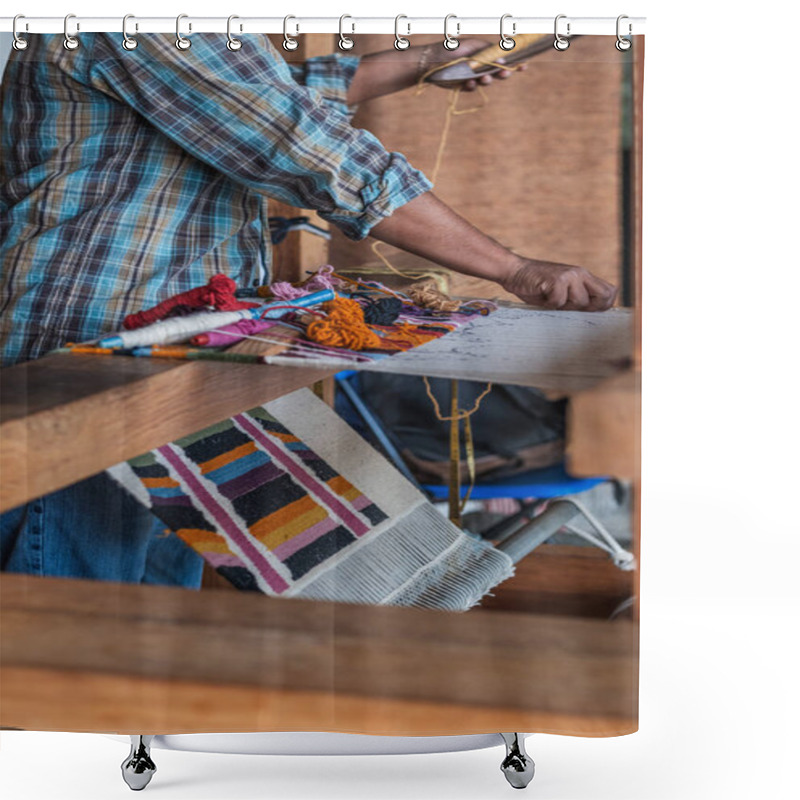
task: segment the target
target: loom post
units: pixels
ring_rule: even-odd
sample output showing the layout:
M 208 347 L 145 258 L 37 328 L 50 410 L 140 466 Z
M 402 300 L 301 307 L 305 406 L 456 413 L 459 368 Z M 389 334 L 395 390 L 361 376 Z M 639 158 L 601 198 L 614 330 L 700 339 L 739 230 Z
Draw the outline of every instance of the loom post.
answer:
M 458 404 L 458 380 L 451 380 L 450 439 L 450 475 L 448 499 L 449 503 L 449 518 L 456 526 L 461 527 L 460 476 L 460 418 Z

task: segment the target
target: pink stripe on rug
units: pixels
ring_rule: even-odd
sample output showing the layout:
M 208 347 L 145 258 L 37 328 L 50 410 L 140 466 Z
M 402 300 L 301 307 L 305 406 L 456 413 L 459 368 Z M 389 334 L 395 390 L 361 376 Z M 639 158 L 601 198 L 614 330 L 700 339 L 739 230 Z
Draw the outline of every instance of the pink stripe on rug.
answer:
M 188 491 L 195 496 L 211 516 L 212 520 L 225 535 L 238 546 L 251 565 L 276 593 L 282 593 L 290 586 L 275 570 L 240 529 L 228 513 L 208 491 L 198 478 L 187 466 L 171 445 L 165 445 L 157 450 L 171 465 Z
M 351 531 L 355 536 L 361 536 L 371 529 L 322 483 L 315 479 L 267 436 L 263 429 L 244 415 L 238 415 L 233 418 L 237 424 L 259 444 L 278 462 L 283 466 L 298 483 L 308 490 L 310 494 L 325 503 L 331 510 Z
M 246 563 L 240 558 L 234 554 L 230 553 L 207 552 L 203 552 L 202 555 L 205 561 L 214 568 L 218 568 L 222 566 L 239 567 L 247 569 Z
M 352 507 L 357 510 L 360 511 L 372 504 L 372 500 L 366 496 L 361 494 L 351 502 Z
M 337 527 L 340 523 L 328 516 L 327 518 L 314 525 L 277 546 L 271 551 L 282 561 L 284 561 L 296 552 Z

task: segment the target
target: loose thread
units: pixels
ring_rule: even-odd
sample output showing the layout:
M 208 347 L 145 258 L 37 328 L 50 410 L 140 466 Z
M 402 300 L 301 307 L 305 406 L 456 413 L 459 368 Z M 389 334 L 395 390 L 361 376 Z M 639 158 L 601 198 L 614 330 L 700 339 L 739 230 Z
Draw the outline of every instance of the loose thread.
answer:
M 453 117 L 477 112 L 488 105 L 489 99 L 482 87 L 478 84 L 477 89 L 482 99 L 482 104 L 466 109 L 457 109 L 461 89 L 457 86 L 451 90 L 445 114 L 445 119 L 430 180 L 435 185 L 442 165 Z M 403 272 L 395 267 L 380 250 L 381 241 L 375 241 L 371 246 L 372 251 L 391 272 L 405 278 L 419 279 L 431 277 L 438 281 L 438 275 L 429 271 L 424 272 L 416 271 Z M 496 67 L 513 71 L 519 70 L 519 66 L 509 66 L 493 61 L 484 61 L 475 57 L 462 57 L 447 63 L 447 67 L 467 61 L 476 62 L 480 65 Z M 415 96 L 419 96 L 429 86 L 426 82 L 428 77 L 443 68 L 439 64 L 423 73 L 417 81 Z
M 455 416 L 444 416 L 441 411 L 439 404 L 432 392 L 427 375 L 423 377 L 427 394 L 433 405 L 435 414 L 438 420 L 443 421 L 451 421 L 454 419 L 464 419 L 469 417 L 479 410 L 482 400 L 491 392 L 493 385 L 491 382 L 487 383 L 486 388 L 476 400 L 473 408 L 468 411 L 459 408 Z
M 423 271 L 415 270 L 404 272 L 396 268 L 380 250 L 380 245 L 383 243 L 377 240 L 371 244 L 371 250 L 386 267 L 389 271 L 402 277 L 408 279 L 410 278 L 416 280 L 428 277 L 438 280 L 440 276 L 430 271 Z
M 443 416 L 437 400 L 433 394 L 427 376 L 423 376 L 427 394 L 432 403 L 437 420 L 451 423 L 450 436 L 450 480 L 449 503 L 451 520 L 460 526 L 461 515 L 474 489 L 476 478 L 474 443 L 470 417 L 479 410 L 482 400 L 492 391 L 492 382 L 488 383 L 485 389 L 479 396 L 469 411 L 458 408 L 457 381 L 453 381 L 451 416 Z M 461 420 L 464 420 L 465 446 L 470 483 L 463 499 L 458 505 L 458 495 L 460 495 L 460 452 L 459 441 Z

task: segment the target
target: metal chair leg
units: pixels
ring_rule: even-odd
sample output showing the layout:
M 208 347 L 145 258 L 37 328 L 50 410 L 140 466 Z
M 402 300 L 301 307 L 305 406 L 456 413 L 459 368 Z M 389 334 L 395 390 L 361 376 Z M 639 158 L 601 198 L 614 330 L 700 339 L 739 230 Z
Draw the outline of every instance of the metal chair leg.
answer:
M 535 769 L 535 764 L 525 750 L 523 737 L 518 733 L 501 733 L 506 746 L 506 756 L 500 767 L 510 785 L 514 788 L 524 789 L 534 777 Z
M 130 735 L 131 743 L 130 753 L 121 766 L 122 776 L 127 785 L 134 791 L 139 791 L 145 788 L 149 783 L 156 771 L 156 766 L 150 755 L 150 745 L 153 735 Z

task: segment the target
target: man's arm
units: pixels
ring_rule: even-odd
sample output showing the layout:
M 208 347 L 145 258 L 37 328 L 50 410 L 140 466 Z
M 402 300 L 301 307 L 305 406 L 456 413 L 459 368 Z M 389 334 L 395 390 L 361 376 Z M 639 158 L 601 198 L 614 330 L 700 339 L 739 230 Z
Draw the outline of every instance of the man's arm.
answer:
M 132 107 L 191 154 L 229 178 L 299 208 L 313 208 L 355 240 L 370 234 L 459 271 L 497 281 L 527 302 L 563 308 L 604 309 L 613 302 L 614 289 L 579 268 L 519 258 L 468 223 L 431 194 L 431 183 L 398 153 L 389 153 L 371 133 L 352 127 L 346 115 L 322 100 L 319 94 L 296 83 L 287 66 L 271 45 L 261 48 L 246 46 L 231 59 L 222 37 L 207 38 L 202 49 L 178 52 L 168 36 L 143 37 L 137 50 L 120 54 L 117 39 L 99 33 L 88 64 L 88 82 Z
M 374 227 L 370 234 L 378 239 L 462 273 L 494 281 L 529 304 L 550 308 L 604 311 L 613 304 L 617 291 L 612 285 L 594 276 L 583 268 L 522 257 L 512 252 L 476 228 L 429 192 L 410 201 Z M 348 91 L 348 104 L 403 90 L 416 84 L 424 73 L 456 58 L 473 54 L 491 43 L 475 38 L 462 40 L 457 53 L 448 52 L 439 43 L 376 53 L 362 57 Z M 492 83 L 492 76 L 484 76 L 478 81 L 468 81 L 463 88 L 469 90 Z M 505 79 L 512 74 L 511 70 L 498 72 L 495 77 Z
M 579 267 L 520 257 L 482 232 L 439 200 L 431 191 L 402 206 L 372 229 L 371 235 L 385 242 L 421 256 L 461 273 L 495 281 L 524 301 L 533 305 L 569 310 L 601 311 L 610 308 L 618 291 L 610 284 Z
M 77 80 L 87 83 L 133 109 L 177 145 L 230 180 L 295 207 L 313 209 L 353 239 L 363 239 L 374 225 L 399 207 L 431 188 L 430 182 L 399 153 L 387 151 L 373 134 L 352 126 L 346 113 L 313 89 L 297 83 L 282 57 L 265 38 L 249 36 L 241 50 L 231 55 L 224 35 L 205 34 L 202 46 L 179 52 L 168 35 L 143 36 L 135 51 L 120 51 L 118 40 L 111 34 L 93 34 L 88 46 L 73 53 L 68 65 Z

